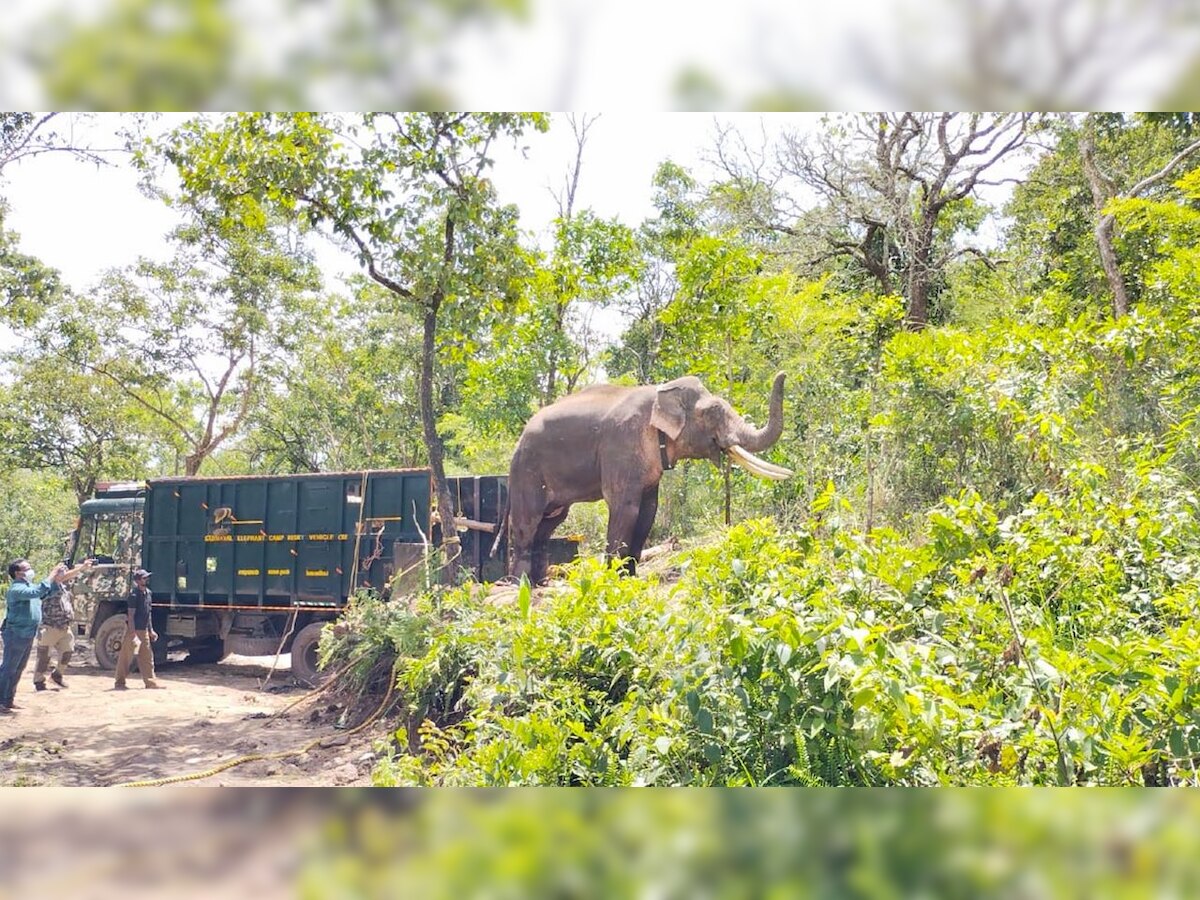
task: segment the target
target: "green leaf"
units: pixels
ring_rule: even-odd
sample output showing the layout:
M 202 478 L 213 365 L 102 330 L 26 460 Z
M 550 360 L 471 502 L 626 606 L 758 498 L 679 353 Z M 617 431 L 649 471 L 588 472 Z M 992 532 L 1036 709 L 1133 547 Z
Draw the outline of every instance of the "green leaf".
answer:
M 518 609 L 521 618 L 528 620 L 530 616 L 531 604 L 532 590 L 528 577 L 523 575 L 520 584 L 517 597 Z

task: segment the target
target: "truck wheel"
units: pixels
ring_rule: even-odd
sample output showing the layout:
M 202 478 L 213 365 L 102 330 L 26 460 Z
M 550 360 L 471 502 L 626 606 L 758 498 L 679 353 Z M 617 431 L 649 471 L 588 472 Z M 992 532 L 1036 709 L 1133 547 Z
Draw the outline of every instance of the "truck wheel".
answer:
M 228 654 L 225 643 L 217 636 L 207 640 L 190 648 L 185 662 L 192 664 L 207 664 L 216 663 L 225 658 Z
M 125 613 L 119 613 L 111 616 L 102 623 L 97 631 L 94 643 L 94 650 L 97 662 L 102 669 L 115 670 L 121 647 L 127 628 L 127 617 Z
M 324 678 L 324 674 L 318 668 L 318 647 L 320 635 L 326 621 L 318 621 L 309 624 L 296 635 L 291 648 L 291 672 L 296 679 L 307 684 L 316 684 Z

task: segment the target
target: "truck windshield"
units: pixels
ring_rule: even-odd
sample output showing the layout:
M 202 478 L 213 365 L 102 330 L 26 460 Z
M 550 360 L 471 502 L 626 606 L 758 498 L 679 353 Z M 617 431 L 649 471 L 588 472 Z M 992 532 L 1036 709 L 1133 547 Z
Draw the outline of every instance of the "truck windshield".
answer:
M 92 516 L 84 516 L 81 522 L 74 558 L 78 560 L 93 558 L 99 563 L 113 563 L 117 561 L 119 540 L 120 525 L 128 520 L 128 516 L 99 514 Z

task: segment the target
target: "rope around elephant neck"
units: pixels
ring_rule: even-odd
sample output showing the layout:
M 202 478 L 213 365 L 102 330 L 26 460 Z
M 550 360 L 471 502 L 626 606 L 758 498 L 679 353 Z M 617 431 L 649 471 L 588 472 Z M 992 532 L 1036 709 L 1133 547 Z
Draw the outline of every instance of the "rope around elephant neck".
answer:
M 667 451 L 667 435 L 660 429 L 658 429 L 658 444 L 660 455 L 660 461 L 664 471 L 668 471 L 674 469 L 674 464 L 670 462 Z

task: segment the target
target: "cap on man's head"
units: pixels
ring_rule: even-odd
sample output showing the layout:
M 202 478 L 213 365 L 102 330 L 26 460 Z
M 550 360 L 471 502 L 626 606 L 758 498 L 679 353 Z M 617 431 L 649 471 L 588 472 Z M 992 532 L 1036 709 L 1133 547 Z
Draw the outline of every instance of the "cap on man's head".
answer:
M 141 568 L 133 570 L 132 577 L 135 579 L 143 579 L 147 578 L 152 574 L 151 572 Z

